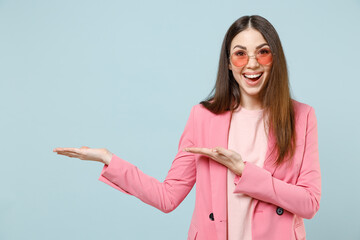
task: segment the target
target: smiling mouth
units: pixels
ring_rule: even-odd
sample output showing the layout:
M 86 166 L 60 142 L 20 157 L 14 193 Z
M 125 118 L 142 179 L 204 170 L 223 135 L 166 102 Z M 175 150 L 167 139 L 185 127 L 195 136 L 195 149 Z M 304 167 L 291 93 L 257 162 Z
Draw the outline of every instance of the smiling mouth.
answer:
M 252 81 L 258 81 L 256 80 L 260 79 L 260 77 L 264 74 L 262 73 L 258 74 L 252 74 L 254 75 L 250 74 L 243 74 L 244 77 Z

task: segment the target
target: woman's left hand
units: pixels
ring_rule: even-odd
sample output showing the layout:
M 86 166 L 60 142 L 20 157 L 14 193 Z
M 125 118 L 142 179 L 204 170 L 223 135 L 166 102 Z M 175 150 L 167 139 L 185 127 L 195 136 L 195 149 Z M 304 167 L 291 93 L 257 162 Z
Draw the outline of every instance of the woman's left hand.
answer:
M 229 150 L 221 147 L 209 148 L 189 147 L 191 148 L 185 148 L 184 151 L 185 151 L 198 154 L 202 154 L 207 156 L 219 163 L 225 166 L 229 169 L 235 174 L 241 176 L 245 165 L 240 154 L 232 150 Z

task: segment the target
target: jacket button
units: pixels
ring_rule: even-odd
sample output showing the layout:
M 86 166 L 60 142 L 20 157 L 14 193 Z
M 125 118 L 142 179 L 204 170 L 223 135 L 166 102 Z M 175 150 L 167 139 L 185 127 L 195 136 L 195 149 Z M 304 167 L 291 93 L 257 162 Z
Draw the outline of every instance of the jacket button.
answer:
M 284 213 L 284 209 L 280 207 L 277 207 L 276 212 L 278 215 L 282 215 Z
M 214 221 L 214 214 L 212 213 L 210 213 L 209 217 L 211 221 Z

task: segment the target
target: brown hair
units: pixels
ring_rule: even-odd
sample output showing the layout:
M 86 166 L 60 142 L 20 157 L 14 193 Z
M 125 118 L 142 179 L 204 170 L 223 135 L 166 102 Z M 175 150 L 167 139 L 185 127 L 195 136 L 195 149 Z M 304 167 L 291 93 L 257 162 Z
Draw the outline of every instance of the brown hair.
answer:
M 228 111 L 233 111 L 240 105 L 241 93 L 238 84 L 234 78 L 231 71 L 228 67 L 231 41 L 240 32 L 248 28 L 252 28 L 258 30 L 263 36 L 267 42 L 273 54 L 273 58 L 272 67 L 268 78 L 259 94 L 264 112 L 268 117 L 269 129 L 269 133 L 274 135 L 276 142 L 276 147 L 277 155 L 276 164 L 279 165 L 284 161 L 286 156 L 292 157 L 295 149 L 295 123 L 294 110 L 290 94 L 289 83 L 286 61 L 280 39 L 275 29 L 269 21 L 262 17 L 257 15 L 244 16 L 235 21 L 230 27 L 225 35 L 222 45 L 220 56 L 216 83 L 209 95 L 204 101 L 200 102 L 203 106 L 213 113 L 218 114 Z

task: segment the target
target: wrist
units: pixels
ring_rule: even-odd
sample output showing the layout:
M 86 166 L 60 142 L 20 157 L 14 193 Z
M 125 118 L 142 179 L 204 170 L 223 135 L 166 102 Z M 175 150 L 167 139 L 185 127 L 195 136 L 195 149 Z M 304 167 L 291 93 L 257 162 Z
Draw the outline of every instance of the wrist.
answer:
M 109 151 L 107 150 L 104 155 L 102 159 L 102 163 L 106 164 L 104 165 L 109 165 L 110 162 L 112 158 L 113 154 Z
M 246 164 L 242 161 L 239 165 L 237 169 L 237 170 L 236 174 L 240 176 L 242 175 L 245 165 Z

